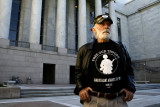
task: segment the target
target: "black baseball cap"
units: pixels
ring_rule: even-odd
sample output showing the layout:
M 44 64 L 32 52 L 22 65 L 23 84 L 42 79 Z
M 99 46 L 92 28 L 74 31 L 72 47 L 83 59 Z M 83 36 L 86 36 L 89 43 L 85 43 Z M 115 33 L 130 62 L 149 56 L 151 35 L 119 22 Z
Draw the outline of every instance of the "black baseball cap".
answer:
M 107 14 L 104 14 L 100 15 L 94 18 L 93 22 L 93 26 L 96 24 L 100 24 L 101 23 L 105 20 L 111 21 L 110 22 L 112 25 L 113 23 L 113 22 L 109 15 Z

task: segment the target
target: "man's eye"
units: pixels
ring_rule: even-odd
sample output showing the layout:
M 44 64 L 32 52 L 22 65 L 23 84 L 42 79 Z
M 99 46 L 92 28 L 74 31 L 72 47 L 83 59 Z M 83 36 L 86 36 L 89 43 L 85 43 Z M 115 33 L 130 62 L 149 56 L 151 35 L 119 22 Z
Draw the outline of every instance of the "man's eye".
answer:
M 101 23 L 101 25 L 106 25 L 103 23 Z

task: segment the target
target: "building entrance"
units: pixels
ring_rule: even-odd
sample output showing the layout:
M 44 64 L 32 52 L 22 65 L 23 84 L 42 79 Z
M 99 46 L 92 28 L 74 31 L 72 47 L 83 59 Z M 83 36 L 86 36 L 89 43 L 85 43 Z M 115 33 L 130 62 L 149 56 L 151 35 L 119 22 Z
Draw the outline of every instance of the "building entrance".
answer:
M 55 64 L 45 64 L 47 63 L 43 64 L 43 84 L 55 84 Z
M 75 84 L 75 76 L 74 78 L 75 72 L 75 66 L 70 66 L 70 84 Z

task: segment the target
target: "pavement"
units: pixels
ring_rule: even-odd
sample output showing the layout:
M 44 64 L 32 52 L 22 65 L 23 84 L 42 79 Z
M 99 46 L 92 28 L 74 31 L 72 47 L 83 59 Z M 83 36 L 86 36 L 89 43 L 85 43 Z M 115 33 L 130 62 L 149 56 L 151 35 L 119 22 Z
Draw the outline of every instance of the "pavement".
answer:
M 71 96 L 62 96 L 44 97 L 38 97 L 26 98 L 8 99 L 0 99 L 0 107 L 82 107 L 82 106 L 79 101 L 79 96 L 73 95 Z M 160 107 L 160 84 L 136 84 L 137 91 L 136 92 L 132 101 L 128 102 L 127 102 L 129 107 Z M 36 88 L 34 89 L 43 88 L 56 88 L 75 87 L 75 85 L 37 85 L 33 84 L 31 85 L 21 85 L 18 87 L 25 88 Z

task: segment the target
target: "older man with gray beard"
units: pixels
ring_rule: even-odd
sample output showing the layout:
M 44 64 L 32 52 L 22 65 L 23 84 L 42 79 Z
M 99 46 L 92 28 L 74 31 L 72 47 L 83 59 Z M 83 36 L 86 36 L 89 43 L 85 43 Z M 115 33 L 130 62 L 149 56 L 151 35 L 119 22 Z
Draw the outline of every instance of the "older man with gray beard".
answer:
M 132 66 L 131 65 L 131 60 L 129 55 L 126 49 L 123 45 L 122 43 L 116 42 L 110 39 L 110 32 L 111 26 L 113 22 L 109 15 L 105 14 L 96 17 L 93 22 L 93 26 L 92 30 L 96 39 L 94 42 L 88 43 L 84 45 L 80 48 L 78 52 L 77 57 L 75 72 L 76 87 L 74 91 L 76 95 L 79 95 L 81 101 L 84 105 L 84 107 L 127 107 L 127 105 L 126 101 L 130 101 L 133 99 L 133 95 L 136 91 L 134 83 L 134 71 Z

